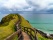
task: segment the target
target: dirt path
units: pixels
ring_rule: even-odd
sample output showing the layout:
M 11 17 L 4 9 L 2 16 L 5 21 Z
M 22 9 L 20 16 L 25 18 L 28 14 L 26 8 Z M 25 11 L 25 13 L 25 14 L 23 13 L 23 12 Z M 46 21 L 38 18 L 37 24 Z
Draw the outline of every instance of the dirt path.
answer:
M 23 40 L 30 40 L 29 36 L 24 32 L 22 32 L 23 36 Z

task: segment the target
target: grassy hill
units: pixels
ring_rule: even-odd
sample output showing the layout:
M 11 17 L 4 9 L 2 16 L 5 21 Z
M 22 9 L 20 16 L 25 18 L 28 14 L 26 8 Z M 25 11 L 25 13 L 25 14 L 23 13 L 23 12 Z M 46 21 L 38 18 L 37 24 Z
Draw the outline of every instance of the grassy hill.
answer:
M 19 25 L 26 27 L 32 27 L 28 21 L 23 18 L 23 17 L 18 14 L 10 14 L 2 18 L 1 22 L 0 23 L 0 40 L 3 40 L 10 35 L 16 31 L 15 26 L 15 25 L 19 20 L 19 16 L 21 17 L 20 21 L 21 19 L 21 24 Z M 36 35 L 39 40 L 51 40 L 44 37 L 41 35 L 39 34 L 41 33 L 37 33 L 37 35 Z M 11 40 L 17 40 L 18 38 L 16 34 L 15 37 Z
M 2 18 L 2 19 L 0 23 L 0 40 L 2 40 L 9 36 L 10 35 L 15 32 L 15 23 L 19 20 L 19 16 L 21 15 L 18 14 L 10 14 L 6 16 Z M 21 19 L 22 20 L 20 25 L 23 26 L 27 27 L 31 27 L 31 26 L 22 16 Z M 12 40 L 16 39 L 15 40 L 17 39 L 17 34 L 16 37 Z

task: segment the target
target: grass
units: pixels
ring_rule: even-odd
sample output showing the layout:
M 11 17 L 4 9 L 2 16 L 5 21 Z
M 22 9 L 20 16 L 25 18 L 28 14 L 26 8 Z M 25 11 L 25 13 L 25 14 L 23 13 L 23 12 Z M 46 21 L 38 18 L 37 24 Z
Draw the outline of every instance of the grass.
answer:
M 15 32 L 15 24 L 19 19 L 17 14 L 10 14 L 8 15 L 5 17 L 4 17 L 2 21 L 4 22 L 1 24 L 0 25 L 0 40 L 3 40 L 10 35 Z M 20 23 L 21 27 L 25 27 L 32 28 L 32 27 L 28 21 L 26 20 L 21 16 L 20 21 L 21 19 L 21 25 Z M 37 35 L 36 35 L 38 39 L 39 40 L 51 40 L 43 37 L 42 37 L 38 32 Z M 18 38 L 18 36 L 16 34 L 15 37 L 11 40 L 17 40 Z M 11 15 L 13 18 L 14 19 L 10 19 L 9 17 L 9 19 L 7 18 Z M 33 30 L 32 33 L 34 36 Z M 4 19 L 5 18 L 5 21 Z M 9 20 L 10 20 L 10 21 L 9 22 Z M 30 34 L 30 33 L 29 32 L 29 34 Z
M 32 28 L 32 27 L 29 22 L 28 24 L 28 21 L 27 21 L 22 17 L 21 16 L 22 21 L 21 22 L 21 26 L 24 27 Z M 38 34 L 36 35 L 38 39 L 39 40 L 52 40 L 44 37 L 39 33 L 36 33 Z M 34 35 L 34 32 L 32 30 L 32 35 Z M 30 34 L 30 33 L 29 32 L 29 34 Z
M 2 26 L 0 26 L 0 40 L 2 40 L 9 36 L 10 35 L 15 32 L 14 26 L 15 28 L 15 24 L 18 20 L 18 17 L 16 16 L 12 16 L 16 18 L 8 22 L 10 23 L 6 26 L 3 26 L 6 24 L 2 24 Z
M 38 34 L 36 35 L 39 40 L 53 40 L 48 38 L 43 37 L 40 33 L 36 33 Z
M 21 18 L 21 25 L 20 23 L 21 26 L 31 28 L 32 27 L 29 22 L 22 17 Z
M 15 32 L 15 29 L 14 28 L 15 28 L 15 23 L 19 20 L 18 15 L 13 14 L 13 17 L 14 19 L 12 20 L 12 19 L 10 21 L 8 21 L 9 20 L 8 18 L 5 19 L 5 20 L 7 20 L 7 22 L 4 22 L 4 18 L 3 21 L 4 23 L 3 24 L 0 24 L 0 40 L 3 40 L 10 35 Z M 25 27 L 31 27 L 31 25 L 21 16 L 21 24 L 20 24 L 21 26 L 25 26 Z M 18 38 L 16 34 L 15 37 L 12 40 L 17 40 Z M 5 17 L 9 17 L 9 15 L 8 15 L 4 17 L 5 18 Z M 8 20 L 7 20 L 8 19 Z

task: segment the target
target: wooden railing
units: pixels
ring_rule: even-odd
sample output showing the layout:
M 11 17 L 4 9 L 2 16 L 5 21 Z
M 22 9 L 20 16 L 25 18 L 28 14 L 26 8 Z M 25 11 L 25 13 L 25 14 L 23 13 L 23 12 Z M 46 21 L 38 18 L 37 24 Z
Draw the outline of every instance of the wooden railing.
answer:
M 22 31 L 26 32 L 29 35 L 30 40 L 37 40 L 37 38 L 36 38 L 36 31 L 34 31 L 34 29 L 31 28 L 28 28 L 28 27 L 21 27 L 21 29 L 18 29 L 18 30 L 9 36 L 5 40 L 13 40 L 14 37 L 15 37 L 15 35 L 18 35 L 18 40 L 23 40 L 22 38 L 23 38 Z M 22 30 L 21 30 L 22 29 Z
M 9 36 L 5 39 L 3 40 L 14 40 L 12 39 L 16 36 L 14 35 L 18 35 L 18 40 L 23 40 L 22 37 L 23 37 L 22 32 L 23 31 L 27 33 L 29 35 L 30 39 L 31 40 L 37 40 L 36 33 L 36 31 L 34 29 L 26 27 L 21 27 L 20 25 L 21 21 L 21 17 L 19 15 L 19 21 L 15 24 L 16 26 L 16 32 L 15 32 Z
M 18 40 L 22 40 L 22 31 L 20 26 L 21 20 L 21 18 L 19 14 L 18 16 L 19 20 L 15 23 L 16 31 L 17 32 L 15 32 L 3 40 L 13 40 L 13 39 L 15 36 L 16 34 L 18 36 Z
M 14 40 L 12 39 L 16 36 L 14 35 L 18 35 L 18 40 L 21 40 L 22 36 L 22 32 L 20 28 L 19 30 L 15 32 L 3 40 Z
M 38 32 L 43 36 L 47 38 L 51 38 L 51 37 L 47 37 L 46 34 L 38 30 L 31 28 L 21 26 L 23 27 L 20 26 L 21 21 L 21 17 L 19 15 L 18 18 L 19 16 L 19 21 L 15 24 L 17 29 L 16 28 L 16 32 L 15 32 L 9 36 L 5 39 L 3 40 L 14 40 L 12 39 L 16 36 L 14 35 L 18 35 L 18 40 L 23 40 L 22 37 L 23 37 L 22 32 L 23 31 L 29 35 L 30 39 L 31 40 L 37 40 L 36 33 L 37 35 L 37 31 Z M 52 38 L 53 38 L 53 37 L 52 37 Z
M 36 33 L 37 33 L 34 29 L 26 27 L 21 27 L 22 29 L 22 31 L 26 32 L 29 36 L 31 40 L 37 40 Z

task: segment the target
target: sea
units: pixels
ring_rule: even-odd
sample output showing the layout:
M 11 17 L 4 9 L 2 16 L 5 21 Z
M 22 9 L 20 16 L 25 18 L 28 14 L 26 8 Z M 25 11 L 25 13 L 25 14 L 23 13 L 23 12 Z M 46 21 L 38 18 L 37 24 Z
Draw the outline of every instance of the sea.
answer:
M 22 16 L 27 20 L 28 20 L 32 27 L 44 32 L 45 33 L 49 34 L 53 34 L 53 14 L 42 14 L 30 13 L 20 13 L 21 17 Z M 0 12 L 0 22 L 1 20 L 4 16 L 9 15 L 7 14 L 1 14 Z

